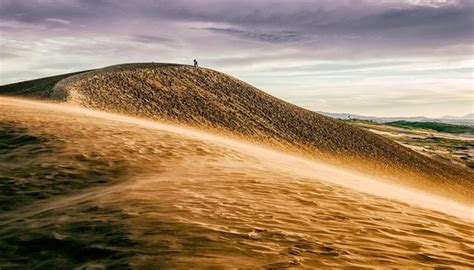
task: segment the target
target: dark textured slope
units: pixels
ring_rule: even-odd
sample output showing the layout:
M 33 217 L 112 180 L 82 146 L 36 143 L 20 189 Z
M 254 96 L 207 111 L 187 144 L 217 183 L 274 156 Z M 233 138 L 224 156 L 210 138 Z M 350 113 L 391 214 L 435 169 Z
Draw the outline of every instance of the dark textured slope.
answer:
M 464 168 L 435 161 L 382 137 L 296 106 L 273 97 L 235 78 L 212 70 L 187 66 L 166 64 L 128 64 L 101 69 L 68 77 L 60 81 L 51 89 L 51 84 L 39 90 L 25 92 L 20 86 L 0 86 L 0 93 L 7 93 L 11 95 L 23 95 L 62 99 L 66 98 L 68 102 L 91 108 L 185 124 L 220 132 L 280 148 L 301 153 L 320 159 L 401 180 L 439 192 L 444 191 L 458 193 L 465 201 L 472 197 L 473 173 Z
M 71 73 L 59 75 L 32 80 L 21 82 L 0 86 L 0 94 L 3 95 L 19 96 L 41 98 L 51 98 L 52 94 L 51 90 L 52 90 L 56 83 L 65 78 L 70 77 L 74 75 L 82 73 L 82 72 L 75 72 Z M 88 71 L 83 71 L 84 72 Z

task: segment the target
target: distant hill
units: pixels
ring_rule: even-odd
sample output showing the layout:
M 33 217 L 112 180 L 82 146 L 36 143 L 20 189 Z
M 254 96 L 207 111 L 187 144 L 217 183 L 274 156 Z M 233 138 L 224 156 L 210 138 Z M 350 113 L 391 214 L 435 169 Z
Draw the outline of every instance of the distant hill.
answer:
M 440 118 L 440 119 L 457 120 L 474 120 L 474 113 L 470 113 L 472 114 L 468 114 L 464 116 L 460 116 L 462 117 L 447 115 Z
M 319 111 L 318 113 L 331 117 L 339 119 L 353 119 L 366 120 L 375 122 L 380 123 L 385 123 L 398 121 L 421 122 L 429 122 L 442 123 L 456 125 L 463 125 L 474 126 L 474 114 L 469 114 L 465 116 L 461 117 L 448 116 L 444 116 L 441 118 L 430 118 L 422 116 L 412 117 L 382 117 L 368 116 L 346 113 L 335 113 L 323 112 Z

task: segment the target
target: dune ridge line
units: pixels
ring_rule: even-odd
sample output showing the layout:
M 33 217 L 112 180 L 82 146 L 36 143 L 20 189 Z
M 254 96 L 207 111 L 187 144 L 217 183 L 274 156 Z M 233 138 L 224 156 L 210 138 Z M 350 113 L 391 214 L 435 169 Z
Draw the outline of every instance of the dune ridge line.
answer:
M 436 193 L 446 195 L 471 204 L 474 197 L 474 173 L 466 168 L 452 164 L 443 163 L 417 153 L 397 143 L 362 129 L 299 107 L 274 97 L 232 76 L 209 69 L 175 64 L 141 63 L 112 66 L 89 71 L 73 73 L 18 83 L 0 86 L 0 95 L 27 97 L 75 104 L 88 108 L 166 122 L 186 125 L 245 140 L 341 166 L 369 173 Z

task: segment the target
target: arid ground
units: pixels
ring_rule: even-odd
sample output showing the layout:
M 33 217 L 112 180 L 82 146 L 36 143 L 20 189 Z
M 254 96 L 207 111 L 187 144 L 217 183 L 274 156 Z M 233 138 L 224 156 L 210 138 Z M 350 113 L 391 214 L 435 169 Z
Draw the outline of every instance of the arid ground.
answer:
M 428 156 L 439 161 L 458 164 L 469 168 L 474 169 L 474 134 L 458 134 L 439 132 L 434 130 L 401 128 L 388 125 L 374 123 L 369 121 L 364 121 L 352 120 L 350 123 L 386 137 L 398 142 L 403 145 L 420 153 Z
M 443 267 L 468 269 L 474 267 L 473 214 L 473 171 L 460 164 L 436 160 L 370 131 L 305 110 L 275 98 L 230 76 L 210 70 L 177 65 L 132 64 L 14 84 L 0 87 L 0 151 L 1 186 L 0 193 L 0 268 L 79 269 L 130 268 L 229 269 L 285 269 L 294 267 L 301 269 L 354 267 L 421 268 Z

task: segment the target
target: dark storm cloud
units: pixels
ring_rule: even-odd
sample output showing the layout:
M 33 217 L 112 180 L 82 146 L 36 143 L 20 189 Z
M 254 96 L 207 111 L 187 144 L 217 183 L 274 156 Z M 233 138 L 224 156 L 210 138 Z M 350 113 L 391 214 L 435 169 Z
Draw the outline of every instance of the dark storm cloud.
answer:
M 0 17 L 4 20 L 13 20 L 24 23 L 40 23 L 49 18 L 60 18 L 70 20 L 86 21 L 91 18 L 97 17 L 101 14 L 107 16 L 114 15 L 120 10 L 115 10 L 114 5 L 110 5 L 105 1 L 89 1 L 83 0 L 79 1 L 73 0 L 69 1 L 53 0 L 38 1 L 38 0 L 4 0 L 0 2 Z M 112 8 L 114 9 L 108 9 L 108 7 Z
M 334 25 L 331 30 L 348 33 L 358 33 L 363 36 L 369 35 L 373 35 L 392 40 L 399 39 L 406 42 L 424 42 L 428 43 L 434 40 L 450 43 L 462 41 L 467 42 L 472 40 L 473 28 L 473 16 L 472 4 L 466 3 L 459 5 L 449 5 L 445 7 L 416 6 L 404 8 L 387 10 L 376 14 L 366 16 L 360 19 Z
M 144 34 L 142 35 L 131 35 L 129 38 L 129 40 L 136 42 L 143 43 L 173 43 L 173 41 L 171 39 L 155 35 L 150 35 Z
M 210 27 L 206 28 L 200 28 L 202 29 L 196 28 L 199 30 L 205 30 L 231 35 L 247 39 L 258 41 L 275 43 L 290 42 L 300 41 L 304 39 L 304 36 L 300 33 L 293 31 L 276 31 L 272 32 L 254 31 L 247 31 L 234 28 L 223 28 Z
M 81 0 L 59 1 L 3 0 L 0 5 L 0 17 L 4 20 L 27 24 L 43 24 L 50 28 L 59 27 L 74 29 L 85 25 L 99 32 L 111 26 L 126 27 L 130 20 L 145 20 L 151 23 L 142 27 L 147 30 L 154 28 L 153 22 L 163 20 L 174 22 L 198 22 L 215 24 L 207 30 L 240 38 L 271 43 L 280 43 L 288 41 L 313 40 L 319 44 L 339 42 L 338 46 L 342 47 L 349 46 L 353 43 L 367 43 L 368 47 L 385 46 L 390 50 L 390 45 L 425 48 L 464 44 L 472 41 L 473 27 L 473 3 L 469 0 L 424 2 L 432 4 L 414 4 L 404 1 L 365 1 L 361 0 L 345 1 L 268 1 L 208 1 L 183 0 L 167 1 L 133 1 Z

